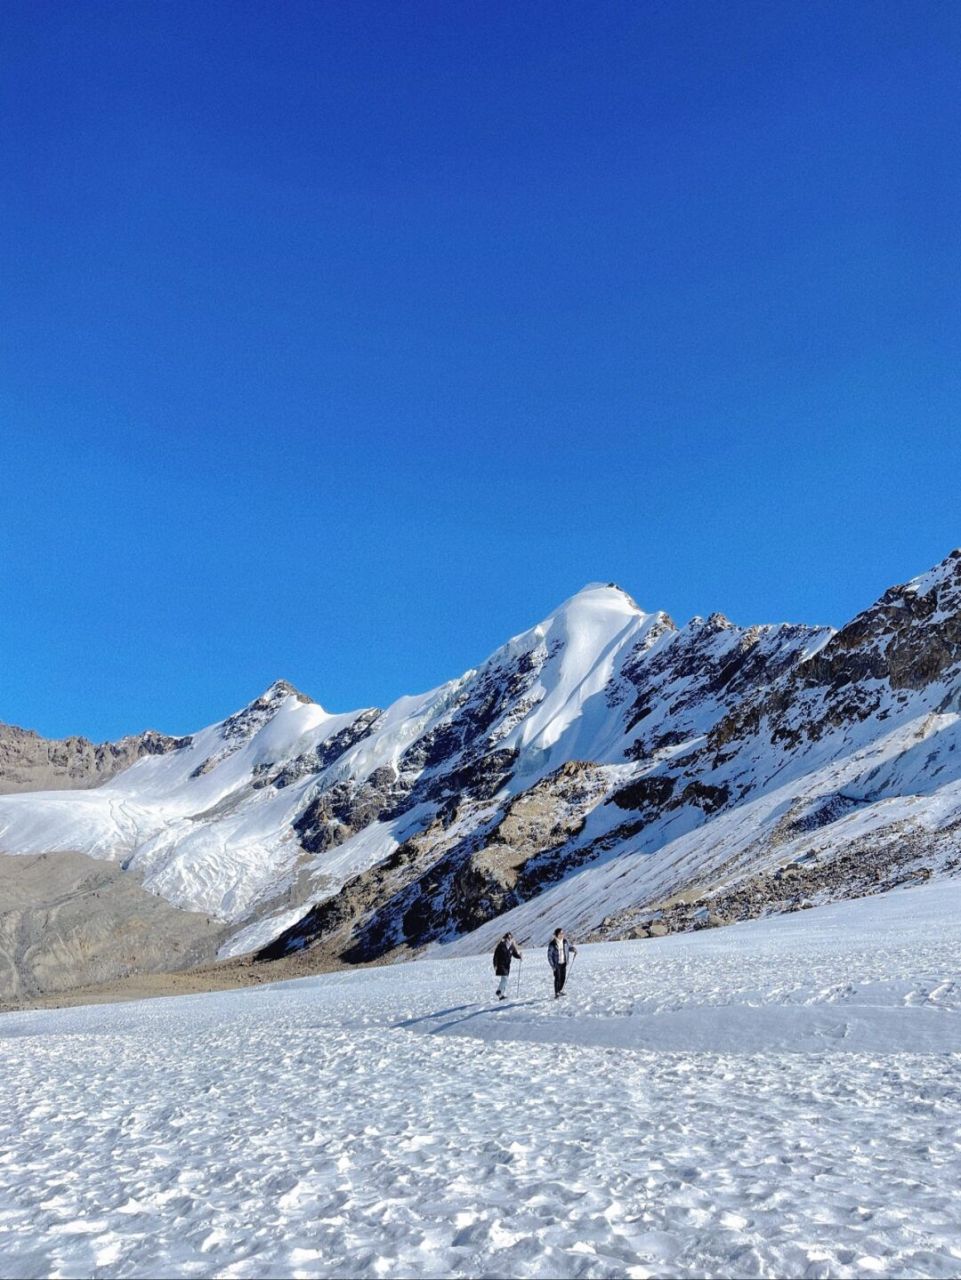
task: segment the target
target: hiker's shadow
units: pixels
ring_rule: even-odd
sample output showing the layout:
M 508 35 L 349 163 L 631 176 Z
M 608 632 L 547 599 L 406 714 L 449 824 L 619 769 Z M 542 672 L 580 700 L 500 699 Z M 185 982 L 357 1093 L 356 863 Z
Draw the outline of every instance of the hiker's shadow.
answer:
M 438 1019 L 449 1018 L 450 1020 L 425 1029 L 428 1034 L 438 1034 L 474 1018 L 501 1013 L 509 1010 L 532 1005 L 538 1002 L 533 999 L 522 1001 L 503 1002 L 490 1007 L 477 1008 L 474 1004 L 461 1005 L 391 1024 L 396 1028 L 409 1028 L 420 1024 L 432 1022 L 436 1023 Z M 450 1018 L 450 1015 L 464 1012 L 466 1010 L 472 1010 L 463 1017 Z
M 396 1028 L 404 1028 L 413 1026 L 421 1023 L 430 1021 L 475 1008 L 475 1004 L 465 1004 L 414 1018 L 408 1019 L 392 1024 Z

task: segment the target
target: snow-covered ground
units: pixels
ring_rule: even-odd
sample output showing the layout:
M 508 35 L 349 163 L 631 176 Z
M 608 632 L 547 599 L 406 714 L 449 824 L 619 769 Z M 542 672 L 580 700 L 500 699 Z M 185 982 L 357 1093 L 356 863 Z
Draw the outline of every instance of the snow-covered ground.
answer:
M 961 1265 L 961 884 L 944 882 L 888 895 L 660 941 L 584 946 L 573 965 L 567 998 L 553 1001 L 543 951 L 529 952 L 506 1005 L 493 1005 L 490 960 L 483 955 L 337 974 L 253 990 L 130 1004 L 6 1015 L 0 1025 L 0 1276 L 29 1276 L 959 1276 Z

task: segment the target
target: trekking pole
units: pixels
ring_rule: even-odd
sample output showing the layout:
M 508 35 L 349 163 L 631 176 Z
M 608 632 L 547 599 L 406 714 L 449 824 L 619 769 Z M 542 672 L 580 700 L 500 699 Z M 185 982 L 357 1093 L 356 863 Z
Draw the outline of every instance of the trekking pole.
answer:
M 521 980 L 522 958 L 518 960 L 518 969 L 517 992 L 518 999 L 520 994 Z

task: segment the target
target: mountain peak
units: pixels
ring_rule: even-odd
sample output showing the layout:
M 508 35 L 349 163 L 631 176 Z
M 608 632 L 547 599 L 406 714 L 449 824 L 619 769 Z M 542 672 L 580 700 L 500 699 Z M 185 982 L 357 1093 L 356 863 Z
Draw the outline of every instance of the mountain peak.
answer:
M 644 616 L 645 612 L 637 603 L 630 594 L 613 582 L 594 581 L 586 584 L 554 610 L 551 617 L 586 610 L 608 612 L 614 611 L 628 615 Z
M 955 548 L 943 560 L 924 573 L 910 580 L 899 590 L 913 595 L 926 596 L 932 589 L 950 581 L 961 581 L 961 548 Z
M 250 706 L 275 704 L 288 696 L 293 696 L 303 703 L 313 703 L 315 700 L 298 689 L 285 679 L 278 679 L 271 684 Z
M 313 699 L 302 693 L 285 680 L 277 680 L 262 694 L 241 710 L 228 717 L 221 725 L 222 736 L 228 740 L 249 739 L 278 714 L 285 702 L 292 697 L 303 704 L 316 706 Z
M 612 581 L 604 582 L 599 580 L 586 583 L 575 595 L 575 597 L 586 593 L 610 593 L 622 597 L 636 608 L 638 607 L 630 594 L 616 583 Z

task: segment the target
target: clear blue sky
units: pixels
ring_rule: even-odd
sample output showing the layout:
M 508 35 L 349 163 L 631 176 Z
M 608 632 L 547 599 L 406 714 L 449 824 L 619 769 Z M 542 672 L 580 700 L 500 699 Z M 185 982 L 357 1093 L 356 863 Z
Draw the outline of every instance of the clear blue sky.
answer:
M 181 733 L 222 717 L 283 675 L 334 710 L 385 702 L 458 674 L 590 580 L 616 580 L 649 609 L 665 608 L 680 620 L 718 608 L 740 622 L 792 619 L 840 623 L 890 584 L 925 569 L 961 541 L 959 59 L 961 5 L 928 0 L 531 2 L 308 3 L 234 0 L 4 0 L 0 38 L 0 208 L 0 718 L 56 735 L 114 736 L 149 725 Z

